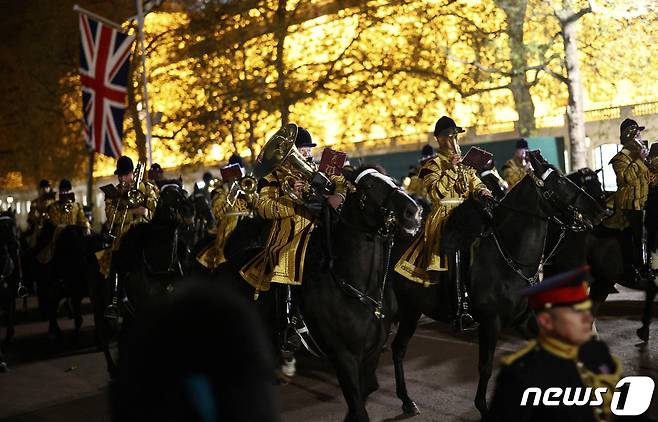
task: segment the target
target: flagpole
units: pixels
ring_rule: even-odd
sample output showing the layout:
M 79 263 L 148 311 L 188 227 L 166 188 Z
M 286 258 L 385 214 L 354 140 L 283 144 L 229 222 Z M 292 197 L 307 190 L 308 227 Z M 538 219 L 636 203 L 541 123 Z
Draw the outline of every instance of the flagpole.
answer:
M 143 0 L 136 0 L 137 6 L 137 13 L 138 33 L 140 45 L 142 64 L 142 78 L 144 103 L 146 114 L 146 139 L 147 157 L 149 168 L 152 164 L 152 148 L 151 141 L 152 137 L 151 124 L 151 119 L 148 94 L 147 81 L 147 75 L 146 60 L 144 44 L 144 30 L 143 32 L 144 21 Z
M 99 21 L 120 31 L 125 31 L 125 29 L 119 24 L 103 17 L 98 15 L 83 8 L 76 4 L 73 7 L 73 11 L 76 12 L 85 14 L 91 17 L 95 20 Z
M 88 150 L 88 169 L 87 192 L 87 204 L 90 208 L 93 216 L 93 211 L 95 203 L 93 196 L 93 182 L 94 160 L 94 156 L 95 152 L 93 146 L 87 144 Z

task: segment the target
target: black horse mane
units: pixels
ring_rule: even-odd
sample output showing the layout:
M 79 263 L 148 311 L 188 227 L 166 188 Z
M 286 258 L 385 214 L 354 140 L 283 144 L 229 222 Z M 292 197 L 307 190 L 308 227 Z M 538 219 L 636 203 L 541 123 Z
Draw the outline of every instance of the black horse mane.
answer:
M 470 246 L 485 229 L 486 223 L 480 203 L 470 197 L 461 204 L 455 208 L 446 222 L 442 234 L 440 249 L 447 252 L 468 249 Z

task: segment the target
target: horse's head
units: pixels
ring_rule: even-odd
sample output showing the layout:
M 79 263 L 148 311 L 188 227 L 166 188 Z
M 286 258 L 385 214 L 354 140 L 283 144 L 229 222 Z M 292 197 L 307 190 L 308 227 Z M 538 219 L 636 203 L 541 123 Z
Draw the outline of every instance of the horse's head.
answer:
M 543 196 L 560 212 L 563 218 L 566 218 L 566 223 L 573 226 L 584 226 L 589 228 L 600 223 L 608 214 L 606 209 L 599 204 L 599 202 L 579 187 L 567 177 L 561 173 L 558 169 L 539 157 L 529 153 L 529 158 L 533 168 L 533 172 L 530 175 L 534 180 L 537 185 L 541 187 Z
M 604 190 L 598 177 L 598 174 L 602 169 L 595 171 L 589 168 L 582 168 L 577 171 L 571 173 L 567 175 L 568 178 L 592 197 L 599 202 L 602 207 L 606 208 L 606 195 Z
M 354 171 L 346 174 L 347 179 L 352 181 L 356 188 L 356 192 L 348 194 L 343 210 L 343 215 L 347 215 L 351 223 L 356 224 L 370 231 L 377 231 L 381 233 L 390 234 L 399 229 L 409 232 L 415 232 L 420 226 L 420 219 L 421 209 L 415 201 L 398 186 L 394 182 L 392 178 L 371 167 L 367 168 L 362 167 Z
M 177 223 L 194 217 L 194 206 L 187 197 L 186 193 L 178 183 L 162 185 L 160 192 L 160 197 L 155 212 L 154 221 L 161 223 Z

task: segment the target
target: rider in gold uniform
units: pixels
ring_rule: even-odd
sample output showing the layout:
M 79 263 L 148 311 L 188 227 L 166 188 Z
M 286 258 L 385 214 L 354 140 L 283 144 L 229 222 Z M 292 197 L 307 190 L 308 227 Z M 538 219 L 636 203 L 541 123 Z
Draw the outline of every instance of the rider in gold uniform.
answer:
M 434 207 L 424 224 L 424 231 L 419 234 L 395 266 L 395 271 L 412 281 L 420 283 L 426 286 L 439 283 L 442 274 L 448 271 L 448 257 L 443 255 L 439 249 L 444 223 L 455 208 L 471 195 L 477 198 L 491 198 L 491 193 L 476 175 L 475 170 L 461 165 L 461 156 L 458 149 L 457 138 L 458 134 L 464 132 L 451 118 L 444 116 L 436 122 L 434 134 L 439 146 L 437 156 L 424 164 L 419 175 Z M 460 310 L 455 308 L 454 313 L 460 319 L 464 319 L 464 326 L 472 325 L 472 318 L 466 313 L 459 315 Z M 446 290 L 458 289 L 462 290 L 462 286 L 453 286 L 456 281 L 450 281 L 451 289 Z
M 224 254 L 224 246 L 227 240 L 234 230 L 241 219 L 253 217 L 253 210 L 257 197 L 256 192 L 244 192 L 244 181 L 248 179 L 244 177 L 244 165 L 240 156 L 234 154 L 229 160 L 229 165 L 222 169 L 222 177 L 223 185 L 216 188 L 213 192 L 212 211 L 217 222 L 216 235 L 215 241 L 198 255 L 197 261 L 208 269 L 213 270 L 226 261 Z M 239 183 L 232 189 L 238 191 L 234 193 L 231 189 L 234 182 Z M 240 171 L 240 176 L 234 174 L 237 167 Z M 248 182 L 254 180 L 249 178 Z M 254 191 L 256 187 L 254 182 Z
M 410 172 L 408 176 L 408 180 L 405 180 L 405 189 L 412 197 L 429 201 L 429 197 L 426 189 L 422 181 L 419 176 L 422 167 L 426 162 L 435 157 L 434 148 L 428 144 L 421 149 L 421 158 L 417 166 L 414 167 Z
M 47 246 L 37 254 L 37 260 L 44 265 L 51 261 L 57 240 L 62 230 L 69 225 L 77 225 L 83 227 L 88 236 L 91 232 L 91 226 L 89 221 L 84 212 L 82 204 L 76 202 L 72 188 L 71 181 L 64 179 L 59 182 L 59 199 L 51 204 L 47 207 L 45 217 L 50 225 L 54 228 L 54 232 Z
M 43 179 L 39 183 L 38 192 L 39 196 L 31 202 L 27 219 L 29 227 L 28 234 L 28 245 L 31 247 L 35 247 L 43 225 L 47 218 L 47 207 L 56 200 L 55 194 L 51 191 L 51 186 L 48 180 Z
M 602 222 L 606 227 L 626 231 L 625 239 L 628 243 L 623 250 L 634 252 L 626 261 L 633 262 L 635 276 L 638 280 L 652 278 L 647 255 L 645 220 L 645 207 L 650 185 L 655 182 L 656 177 L 654 166 L 648 161 L 648 150 L 642 141 L 640 133 L 646 127 L 641 127 L 634 120 L 625 119 L 620 126 L 620 138 L 623 148 L 610 161 L 616 174 L 617 190 L 614 196 L 614 215 Z
M 97 253 L 102 274 L 106 277 L 110 274 L 112 252 L 118 248 L 122 237 L 133 225 L 149 221 L 155 211 L 157 205 L 159 194 L 158 188 L 144 179 L 136 188 L 144 194 L 145 202 L 134 208 L 129 208 L 126 197 L 127 192 L 134 185 L 134 163 L 128 156 L 121 156 L 117 161 L 117 166 L 114 173 L 118 178 L 118 184 L 110 191 L 115 192 L 109 196 L 106 192 L 105 203 L 106 223 L 108 231 L 111 225 L 112 232 L 108 234 L 113 238 L 111 247 Z
M 257 212 L 265 219 L 273 220 L 270 239 L 263 252 L 250 261 L 241 271 L 243 278 L 259 291 L 268 291 L 270 282 L 294 285 L 300 285 L 303 278 L 304 258 L 308 241 L 315 226 L 315 217 L 320 208 L 319 204 L 300 204 L 284 192 L 281 185 L 286 174 L 279 168 L 259 181 L 259 197 L 256 207 Z M 333 193 L 325 196 L 326 202 L 335 209 L 339 208 L 345 198 L 346 184 L 344 176 L 331 176 L 330 180 L 334 183 L 335 189 Z M 306 158 L 310 165 L 315 166 L 313 162 L 312 148 L 316 146 L 307 130 L 299 128 L 295 145 L 301 154 Z M 300 198 L 302 189 L 307 182 L 298 179 L 294 186 L 296 195 Z
M 528 172 L 531 171 L 531 167 L 530 162 L 526 159 L 528 152 L 528 142 L 524 139 L 520 139 L 516 144 L 516 149 L 513 157 L 504 164 L 502 168 L 502 174 L 503 178 L 507 183 L 510 189 L 525 177 Z

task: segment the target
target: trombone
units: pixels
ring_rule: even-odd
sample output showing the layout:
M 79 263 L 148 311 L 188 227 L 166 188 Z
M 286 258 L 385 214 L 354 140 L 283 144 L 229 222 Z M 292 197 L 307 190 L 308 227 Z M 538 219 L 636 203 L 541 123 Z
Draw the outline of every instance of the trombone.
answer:
M 135 176 L 132 183 L 126 193 L 125 202 L 125 206 L 121 207 L 119 205 L 121 201 L 119 199 L 113 213 L 108 231 L 110 237 L 115 241 L 123 231 L 128 212 L 129 210 L 137 207 L 143 205 L 146 199 L 146 194 L 139 189 L 139 185 L 143 182 L 145 174 L 145 164 L 139 161 L 134 172 Z M 121 213 L 121 219 L 117 222 L 117 214 Z M 115 229 L 118 222 L 119 227 L 115 234 Z

